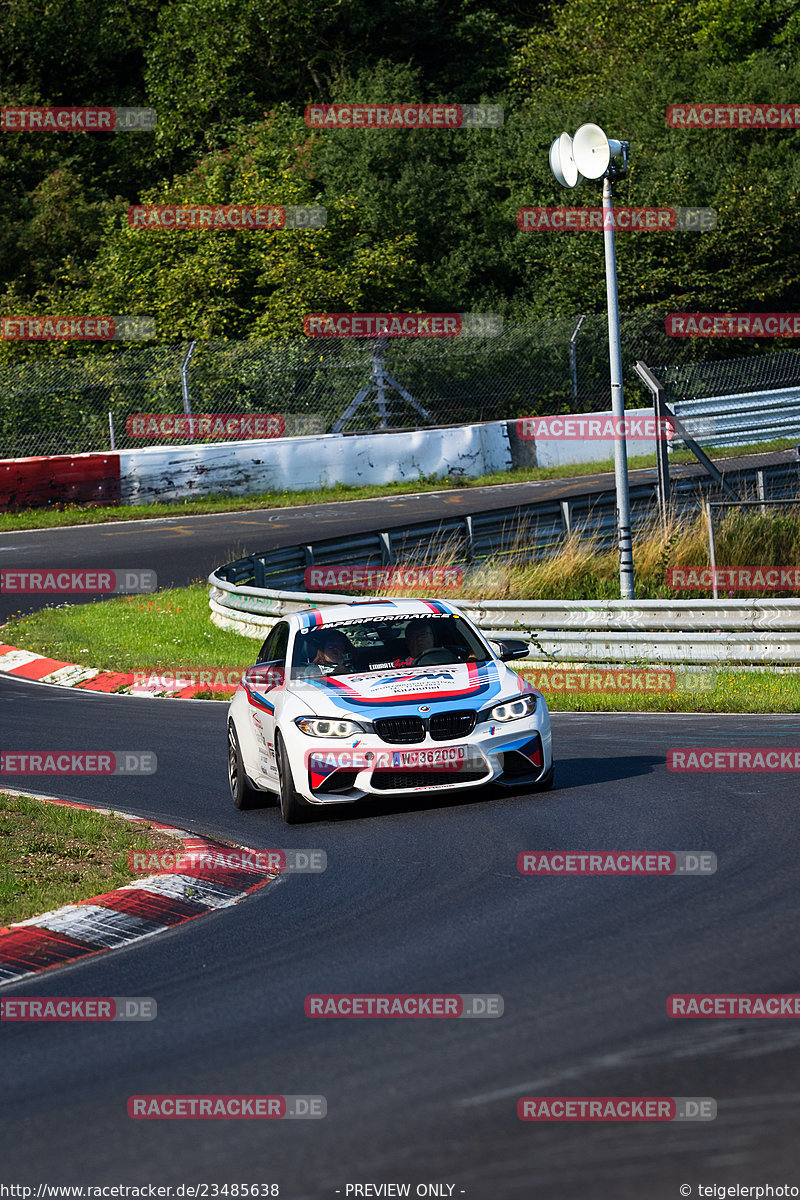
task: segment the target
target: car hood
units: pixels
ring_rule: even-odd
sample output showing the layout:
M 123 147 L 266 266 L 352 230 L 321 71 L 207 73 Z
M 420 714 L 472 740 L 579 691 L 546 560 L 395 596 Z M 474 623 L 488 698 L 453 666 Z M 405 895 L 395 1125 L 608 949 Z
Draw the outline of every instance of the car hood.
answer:
M 319 712 L 329 712 L 332 706 L 337 712 L 363 718 L 419 711 L 420 706 L 427 705 L 432 712 L 460 707 L 481 708 L 492 700 L 530 690 L 526 682 L 501 662 L 491 661 L 486 663 L 461 663 L 452 665 L 404 668 L 322 677 L 304 681 L 309 687 L 305 695 Z

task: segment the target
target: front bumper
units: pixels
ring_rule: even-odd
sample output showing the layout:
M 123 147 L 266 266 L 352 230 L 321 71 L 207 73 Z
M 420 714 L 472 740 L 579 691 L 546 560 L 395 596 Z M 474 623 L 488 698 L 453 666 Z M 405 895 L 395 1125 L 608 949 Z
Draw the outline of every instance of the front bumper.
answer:
M 497 725 L 478 725 L 468 738 L 441 743 L 426 736 L 425 741 L 411 745 L 389 744 L 373 734 L 366 734 L 358 739 L 344 739 L 346 745 L 311 745 L 317 741 L 295 730 L 289 749 L 296 789 L 308 803 L 319 806 L 352 803 L 369 796 L 402 796 L 428 792 L 461 791 L 498 783 L 507 787 L 534 784 L 546 776 L 553 764 L 549 723 L 535 718 L 510 722 L 512 728 L 499 730 Z

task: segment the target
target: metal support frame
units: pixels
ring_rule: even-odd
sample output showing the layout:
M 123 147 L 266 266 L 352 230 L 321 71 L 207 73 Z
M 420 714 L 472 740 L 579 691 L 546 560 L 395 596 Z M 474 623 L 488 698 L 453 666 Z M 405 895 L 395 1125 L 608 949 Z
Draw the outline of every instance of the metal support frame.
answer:
M 386 337 L 377 339 L 371 352 L 371 367 L 369 377 L 332 428 L 332 433 L 340 433 L 347 422 L 357 411 L 373 390 L 377 393 L 375 403 L 379 419 L 378 429 L 388 429 L 386 391 L 388 387 L 397 392 L 427 423 L 431 423 L 430 415 L 396 379 L 387 372 L 384 363 L 384 359 L 387 341 Z
M 664 427 L 660 422 L 669 421 L 676 433 L 721 488 L 735 502 L 739 503 L 739 497 L 726 481 L 724 476 L 696 442 L 663 399 L 664 387 L 642 360 L 635 363 L 635 368 L 640 377 L 652 393 L 657 427 L 656 450 L 659 481 L 659 502 L 662 507 L 662 514 L 666 512 L 670 489 L 666 440 L 658 436 L 658 431 Z
M 666 530 L 669 509 L 670 491 L 669 463 L 666 440 L 661 434 L 665 427 L 664 420 L 664 386 L 642 360 L 636 360 L 635 370 L 651 392 L 653 400 L 656 429 L 657 487 L 658 502 L 663 524 Z

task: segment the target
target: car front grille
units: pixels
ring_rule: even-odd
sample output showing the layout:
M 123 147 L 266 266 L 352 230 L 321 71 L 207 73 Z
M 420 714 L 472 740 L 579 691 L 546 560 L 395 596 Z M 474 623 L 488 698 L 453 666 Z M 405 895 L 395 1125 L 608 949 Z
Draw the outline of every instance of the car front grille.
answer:
M 375 719 L 373 725 L 375 731 L 383 741 L 393 744 L 410 744 L 422 742 L 429 731 L 432 741 L 443 741 L 466 737 L 472 732 L 475 726 L 477 715 L 474 710 L 457 710 L 432 715 L 428 720 L 415 716 L 384 717 Z
M 429 726 L 430 735 L 433 740 L 440 741 L 468 736 L 474 729 L 476 722 L 476 712 L 472 710 L 458 710 L 453 712 L 446 712 L 433 715 L 430 719 Z
M 401 772 L 397 771 L 374 771 L 371 778 L 372 784 L 378 790 L 390 791 L 414 788 L 433 788 L 456 784 L 460 785 L 472 783 L 488 777 L 487 769 L 483 767 L 479 769 L 455 771 L 451 770 L 443 771 L 422 770 Z
M 373 721 L 374 730 L 384 742 L 396 744 L 410 744 L 425 741 L 426 727 L 422 718 L 413 716 L 408 717 L 392 717 L 378 718 Z

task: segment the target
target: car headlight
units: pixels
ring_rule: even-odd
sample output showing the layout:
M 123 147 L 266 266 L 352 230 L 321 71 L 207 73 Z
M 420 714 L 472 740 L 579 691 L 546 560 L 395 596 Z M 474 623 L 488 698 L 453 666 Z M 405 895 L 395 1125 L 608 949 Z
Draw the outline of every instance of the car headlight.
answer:
M 528 695 L 496 706 L 490 710 L 490 719 L 500 722 L 507 722 L 535 714 L 537 700 L 535 696 Z
M 363 726 L 353 721 L 333 718 L 302 717 L 296 718 L 295 723 L 300 730 L 309 736 L 327 738 L 346 738 L 365 731 Z

